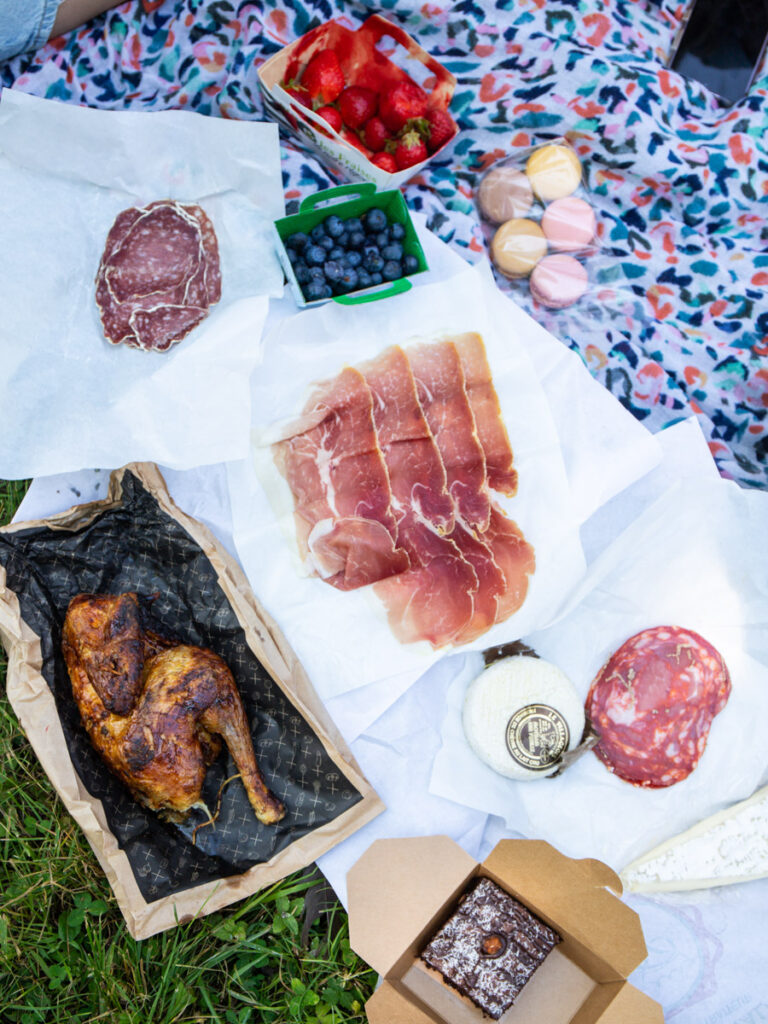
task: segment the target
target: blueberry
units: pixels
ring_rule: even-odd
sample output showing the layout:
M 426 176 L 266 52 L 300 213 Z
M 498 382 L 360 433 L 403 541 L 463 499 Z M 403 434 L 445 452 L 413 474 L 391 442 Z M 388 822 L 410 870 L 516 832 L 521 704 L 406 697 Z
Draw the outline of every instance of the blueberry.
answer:
M 363 259 L 370 256 L 376 256 L 380 255 L 379 247 L 374 243 L 369 241 L 363 246 L 361 251 Z
M 400 262 L 396 260 L 388 260 L 383 267 L 382 273 L 384 280 L 393 281 L 402 277 L 402 268 Z
M 389 243 L 389 235 L 386 230 L 370 236 L 371 241 L 375 242 L 376 245 L 381 249 Z
M 326 233 L 331 237 L 335 239 L 341 235 L 345 229 L 344 223 L 342 221 L 338 216 L 332 214 L 325 220 L 324 224 Z
M 387 225 L 387 217 L 383 210 L 379 208 L 372 208 L 366 212 L 363 218 L 367 233 L 377 233 L 386 229 Z
M 381 249 L 381 255 L 386 260 L 391 260 L 400 261 L 403 257 L 403 246 L 398 242 L 392 242 Z
M 393 241 L 402 241 L 405 237 L 406 233 L 405 226 L 397 222 L 394 222 L 390 225 L 389 230 L 390 236 Z
M 351 234 L 356 233 L 363 233 L 363 226 L 361 221 L 358 217 L 348 219 L 345 223 L 346 230 Z
M 298 232 L 289 236 L 286 240 L 286 247 L 290 247 L 298 251 L 302 251 L 309 241 L 309 237 L 303 232 Z
M 372 285 L 373 284 L 377 285 L 383 283 L 383 278 L 381 272 L 372 272 L 370 276 L 371 276 Z
M 344 248 L 337 244 L 333 249 L 329 250 L 328 255 L 329 260 L 340 260 L 344 258 L 346 252 Z
M 358 286 L 361 288 L 366 288 L 371 286 L 372 282 L 371 276 L 368 272 L 361 268 L 358 272 Z
M 341 247 L 346 248 L 349 242 L 349 233 L 347 230 L 343 230 L 336 238 L 337 245 Z
M 332 292 L 331 287 L 326 283 L 318 281 L 310 281 L 304 290 L 304 294 L 307 300 L 313 301 L 332 297 Z
M 304 257 L 307 263 L 311 266 L 321 266 L 327 260 L 327 251 L 322 245 L 312 244 L 307 246 L 304 253 Z
M 304 284 L 309 282 L 312 278 L 311 271 L 304 262 L 298 262 L 293 267 L 295 277 L 299 284 Z
M 347 268 L 337 284 L 337 287 L 340 292 L 345 293 L 353 290 L 358 287 L 359 280 L 357 272 L 354 268 Z
M 377 252 L 363 256 L 362 265 L 369 273 L 377 273 L 382 271 L 385 262 Z
M 341 262 L 332 258 L 324 264 L 324 271 L 326 280 L 332 284 L 339 281 L 343 275 L 345 269 Z
M 291 265 L 295 265 L 299 259 L 299 254 L 294 249 L 286 248 L 286 254 Z
M 328 237 L 325 228 L 323 221 L 311 229 L 310 235 L 312 240 L 319 243 L 323 238 Z
M 335 240 L 329 236 L 326 236 L 317 243 L 322 247 L 328 252 L 336 246 Z
M 363 257 L 359 251 L 351 250 L 344 255 L 343 262 L 347 267 L 354 268 L 358 268 L 362 262 Z
M 403 259 L 403 270 L 405 275 L 416 273 L 419 269 L 419 262 L 416 256 L 410 254 L 406 254 Z
M 325 276 L 324 271 L 322 266 L 313 266 L 309 268 L 310 280 L 320 280 L 321 282 L 325 282 Z
M 349 232 L 348 248 L 357 250 L 362 248 L 366 242 L 366 235 L 361 231 Z

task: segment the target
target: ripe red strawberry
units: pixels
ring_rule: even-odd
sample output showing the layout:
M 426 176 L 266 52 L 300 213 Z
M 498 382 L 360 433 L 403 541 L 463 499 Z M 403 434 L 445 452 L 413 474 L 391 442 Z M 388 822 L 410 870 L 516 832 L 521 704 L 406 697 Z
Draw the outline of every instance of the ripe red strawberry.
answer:
M 311 108 L 312 105 L 311 100 L 307 91 L 304 87 L 294 82 L 283 86 L 286 92 L 292 97 L 304 105 Z
M 379 103 L 379 115 L 387 127 L 393 132 L 398 132 L 403 128 L 408 120 L 425 116 L 427 109 L 428 97 L 424 91 L 411 80 L 400 83 L 389 89 L 381 95 Z
M 433 108 L 426 112 L 426 120 L 428 124 L 428 130 L 425 139 L 429 152 L 433 153 L 444 145 L 456 132 L 456 125 L 449 113 L 443 109 Z
M 324 119 L 336 132 L 340 132 L 342 128 L 342 117 L 338 110 L 334 107 L 325 105 L 315 112 Z
M 390 133 L 383 121 L 378 117 L 371 117 L 364 125 L 362 131 L 362 137 L 363 141 L 370 151 L 377 153 L 384 149 L 385 145 L 390 140 Z
M 405 169 L 427 159 L 428 155 L 427 147 L 417 131 L 407 131 L 398 142 L 394 154 L 396 163 L 399 169 Z
M 335 50 L 325 49 L 320 51 L 312 57 L 303 73 L 301 84 L 307 91 L 315 107 L 322 106 L 331 103 L 337 99 L 344 88 L 344 77 Z
M 343 121 L 349 128 L 358 129 L 376 113 L 378 102 L 378 95 L 372 90 L 357 86 L 351 86 L 343 90 L 339 98 L 339 108 Z
M 398 170 L 398 166 L 396 162 L 395 158 L 392 154 L 384 152 L 379 152 L 371 159 L 373 164 L 389 173 L 394 173 Z

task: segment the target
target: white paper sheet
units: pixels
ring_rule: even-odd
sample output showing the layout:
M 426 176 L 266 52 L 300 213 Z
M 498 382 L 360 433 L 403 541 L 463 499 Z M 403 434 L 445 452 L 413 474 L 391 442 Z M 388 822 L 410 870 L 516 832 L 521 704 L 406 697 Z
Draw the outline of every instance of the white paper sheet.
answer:
M 281 295 L 283 278 L 270 238 L 271 222 L 284 212 L 276 125 L 228 121 L 177 111 L 147 113 L 98 110 L 58 103 L 4 89 L 0 103 L 0 243 L 4 255 L 0 285 L 0 401 L 5 425 L 0 437 L 0 475 L 11 479 L 147 459 L 180 469 L 245 456 L 250 415 L 249 377 L 260 356 L 259 341 L 270 295 Z M 166 197 L 199 203 L 212 219 L 219 241 L 223 296 L 200 326 L 165 353 L 144 352 L 105 342 L 94 297 L 94 279 L 109 228 L 120 210 Z
M 266 431 L 300 413 L 312 384 L 336 375 L 344 366 L 372 358 L 392 344 L 404 344 L 472 331 L 482 334 L 519 474 L 518 495 L 500 502 L 536 551 L 536 565 L 524 604 L 513 617 L 491 629 L 477 644 L 483 646 L 549 620 L 584 571 L 578 528 L 554 423 L 546 399 L 530 361 L 515 332 L 487 311 L 496 290 L 470 267 L 447 282 L 416 288 L 406 294 L 364 307 L 345 307 L 331 303 L 287 319 L 265 337 L 264 359 L 253 379 L 254 463 L 257 478 L 248 494 L 233 494 L 233 507 L 247 501 L 247 514 L 236 514 L 235 540 L 245 569 L 258 581 L 259 596 L 285 632 L 322 696 L 328 699 L 386 676 L 410 673 L 412 682 L 442 655 L 425 643 L 401 645 L 392 634 L 381 605 L 367 587 L 344 593 L 305 573 L 296 548 L 292 494 L 275 467 L 270 446 L 262 443 Z
M 768 660 L 764 646 L 768 616 L 768 557 L 763 539 L 768 518 L 768 493 L 742 491 L 734 484 L 702 477 L 679 480 L 639 516 L 596 560 L 559 622 L 524 639 L 542 656 L 562 668 L 584 699 L 593 678 L 612 652 L 634 633 L 653 625 L 681 625 L 697 631 L 720 651 L 730 671 L 733 689 L 725 709 L 714 719 L 707 747 L 696 769 L 683 781 L 665 789 L 650 790 L 632 786 L 610 773 L 591 752 L 557 778 L 518 784 L 496 774 L 473 755 L 462 733 L 461 716 L 465 687 L 459 679 L 450 686 L 442 730 L 443 744 L 433 766 L 430 791 L 504 818 L 509 826 L 549 840 L 571 856 L 596 856 L 618 869 L 657 843 L 754 790 L 768 767 L 763 728 L 768 712 Z

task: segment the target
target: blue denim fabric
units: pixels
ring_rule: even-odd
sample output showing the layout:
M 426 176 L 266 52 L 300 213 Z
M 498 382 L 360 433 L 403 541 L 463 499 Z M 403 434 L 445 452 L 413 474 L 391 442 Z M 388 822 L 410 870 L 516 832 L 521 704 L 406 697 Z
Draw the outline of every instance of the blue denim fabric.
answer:
M 0 0 L 0 61 L 4 61 L 27 50 L 35 50 L 48 40 L 51 32 L 60 0 Z

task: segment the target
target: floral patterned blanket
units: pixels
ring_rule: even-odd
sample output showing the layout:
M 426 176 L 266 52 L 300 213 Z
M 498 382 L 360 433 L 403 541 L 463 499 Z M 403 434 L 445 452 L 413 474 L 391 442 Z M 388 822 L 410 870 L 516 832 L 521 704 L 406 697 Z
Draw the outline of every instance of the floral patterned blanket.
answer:
M 733 108 L 722 107 L 710 92 L 664 67 L 686 3 L 664 0 L 386 0 L 375 6 L 338 0 L 145 0 L 131 0 L 72 34 L 0 66 L 1 85 L 59 100 L 106 108 L 185 109 L 228 118 L 260 119 L 263 115 L 255 68 L 284 45 L 326 19 L 341 18 L 353 29 L 374 12 L 397 21 L 456 75 L 457 87 L 451 110 L 462 132 L 405 190 L 410 207 L 426 212 L 431 229 L 470 260 L 481 259 L 486 247 L 472 197 L 479 175 L 493 161 L 533 143 L 568 133 L 586 159 L 588 184 L 601 220 L 601 252 L 595 262 L 596 288 L 578 309 L 543 314 L 522 291 L 518 300 L 582 357 L 591 372 L 652 431 L 696 414 L 722 474 L 750 487 L 768 487 L 768 70 L 758 77 L 748 96 Z M 317 160 L 283 140 L 283 172 L 287 199 L 297 199 L 333 182 Z

